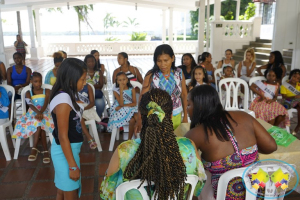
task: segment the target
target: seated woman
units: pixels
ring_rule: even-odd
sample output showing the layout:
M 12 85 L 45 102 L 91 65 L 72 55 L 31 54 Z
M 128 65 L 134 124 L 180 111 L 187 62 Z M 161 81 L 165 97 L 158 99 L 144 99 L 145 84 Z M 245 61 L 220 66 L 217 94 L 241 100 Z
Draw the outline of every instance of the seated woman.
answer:
M 49 84 L 53 86 L 54 85 L 56 81 L 57 71 L 63 60 L 64 59 L 63 54 L 62 52 L 55 52 L 52 57 L 54 58 L 54 66 L 55 64 L 54 68 L 47 72 L 44 83 L 47 84 Z
M 32 73 L 31 69 L 24 65 L 22 63 L 23 58 L 21 53 L 17 52 L 13 54 L 13 57 L 15 64 L 7 69 L 7 85 L 11 85 L 15 90 L 15 99 L 21 99 L 21 92 L 22 88 L 27 86 L 30 82 L 30 78 Z
M 260 123 L 250 115 L 242 111 L 225 111 L 222 106 L 217 92 L 208 85 L 202 85 L 194 88 L 188 95 L 188 104 L 187 108 L 189 116 L 191 119 L 191 129 L 185 136 L 194 141 L 196 146 L 202 153 L 201 155 L 203 164 L 206 170 L 210 171 L 212 175 L 211 181 L 214 192 L 214 197 L 216 198 L 218 183 L 220 176 L 224 173 L 232 169 L 245 167 L 259 160 L 258 152 L 268 154 L 274 152 L 277 148 L 275 141 Z M 226 200 L 245 200 L 245 189 L 241 178 L 234 178 L 229 182 L 226 195 Z
M 187 79 L 192 79 L 191 74 L 193 70 L 197 65 L 197 64 L 194 58 L 191 53 L 187 53 L 183 55 L 181 61 L 181 66 L 178 67 L 181 68 L 184 74 L 186 80 Z
M 178 195 L 181 200 L 185 197 L 188 187 L 184 185 L 186 174 L 193 174 L 199 177 L 198 183 L 194 192 L 194 196 L 199 196 L 206 180 L 206 176 L 197 151 L 192 141 L 183 137 L 176 137 L 174 133 L 173 125 L 171 120 L 173 107 L 171 98 L 168 93 L 160 89 L 152 89 L 143 95 L 140 102 L 139 109 L 141 114 L 143 126 L 141 132 L 141 138 L 124 142 L 118 146 L 112 157 L 105 177 L 101 185 L 100 192 L 101 199 L 108 199 L 112 200 L 116 198 L 115 195 L 116 188 L 122 183 L 130 180 L 139 179 L 148 183 L 153 181 L 156 187 L 156 199 L 168 199 L 174 195 Z M 125 198 L 127 200 L 141 200 L 143 199 L 139 192 L 133 189 L 127 192 Z

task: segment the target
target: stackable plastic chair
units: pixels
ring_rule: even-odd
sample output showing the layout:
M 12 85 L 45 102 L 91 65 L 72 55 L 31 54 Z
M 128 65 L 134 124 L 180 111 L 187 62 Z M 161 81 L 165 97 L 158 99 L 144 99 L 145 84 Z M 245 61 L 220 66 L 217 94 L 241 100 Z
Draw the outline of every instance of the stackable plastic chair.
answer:
M 243 173 L 247 170 L 247 167 L 243 167 L 245 168 L 240 168 L 231 170 L 224 173 L 220 178 L 218 184 L 217 192 L 217 196 L 216 200 L 224 200 L 226 196 L 226 193 L 228 184 L 233 178 L 238 177 L 242 177 L 244 181 L 245 185 L 246 189 L 247 187 L 246 193 L 245 200 L 256 200 L 256 199 L 257 190 L 256 189 L 252 187 L 250 179 L 247 175 L 243 177 Z M 288 172 L 287 168 L 292 170 L 290 166 L 286 165 L 283 165 L 287 167 L 282 167 L 282 163 L 281 165 L 277 164 L 270 164 L 268 165 L 260 165 L 255 168 L 254 167 L 251 173 L 257 173 L 259 169 L 260 168 L 269 174 L 276 171 L 277 171 L 280 167 L 283 172 L 284 173 L 288 173 Z M 279 198 L 275 198 L 279 196 L 277 195 L 276 197 L 276 190 L 275 183 L 271 182 L 271 180 L 270 180 L 266 183 L 265 188 L 265 196 L 269 199 L 278 199 L 282 200 L 283 198 L 284 197 Z M 279 195 L 284 196 L 286 190 L 285 190 Z M 295 167 L 296 166 L 292 165 L 291 166 L 295 168 Z
M 255 113 L 252 111 L 248 110 L 249 98 L 249 87 L 246 81 L 243 80 L 239 78 L 226 78 L 219 81 L 219 96 L 223 106 L 225 110 L 230 111 L 237 110 L 241 110 L 246 112 L 251 115 L 255 118 Z M 244 92 L 243 109 L 239 109 L 238 96 L 238 91 L 240 86 L 241 88 L 242 84 L 244 87 Z M 222 93 L 225 92 L 226 92 L 226 97 L 225 101 L 222 101 Z M 232 100 L 233 98 L 232 105 L 231 104 L 231 98 L 230 93 L 232 89 L 233 93 L 233 95 Z M 224 85 L 226 89 L 226 91 L 222 90 L 222 85 Z
M 25 114 L 27 112 L 26 107 L 26 103 L 25 98 L 26 92 L 32 90 L 31 85 L 27 85 L 29 86 L 24 87 L 21 93 L 21 98 L 22 110 L 22 114 Z M 17 159 L 18 157 L 19 152 L 21 143 L 21 139 L 17 137 L 15 145 L 14 159 Z M 52 133 L 46 133 L 47 139 L 48 142 L 50 139 L 50 143 L 52 143 L 53 139 Z M 52 85 L 46 84 L 44 84 L 43 83 L 42 88 L 52 90 Z M 33 145 L 33 136 L 29 137 L 29 142 L 31 148 Z
M 14 103 L 15 91 L 13 87 L 8 85 L 2 85 L 2 87 L 6 89 L 7 92 L 11 92 L 12 94 L 11 104 L 10 115 L 9 121 L 5 122 L 5 123 L 0 125 L 0 141 L 5 157 L 7 161 L 11 160 L 11 157 L 8 146 L 6 134 L 6 129 L 8 126 L 11 135 L 13 134 L 12 121 L 14 117 L 13 118 L 14 108 L 15 104 Z M 14 145 L 14 141 L 13 139 L 13 143 Z
M 102 150 L 102 149 L 98 133 L 96 126 L 96 121 L 94 120 L 87 120 L 86 122 L 85 120 L 85 125 L 88 125 L 89 129 L 89 132 L 91 136 L 93 136 L 94 139 L 97 145 L 98 151 L 101 152 Z M 95 99 L 95 89 L 93 85 L 89 83 L 88 83 L 91 87 L 93 91 L 94 97 Z
M 128 191 L 132 189 L 136 189 L 139 190 L 139 191 L 142 196 L 143 200 L 150 200 L 150 199 L 145 188 L 146 187 L 148 186 L 147 182 L 144 182 L 141 186 L 141 181 L 139 180 L 131 180 L 133 181 L 128 181 L 121 184 L 117 187 L 116 192 L 116 200 L 123 200 L 125 199 L 125 195 Z M 185 182 L 186 184 L 190 184 L 191 185 L 191 189 L 189 194 L 187 200 L 192 200 L 194 191 L 196 186 L 199 179 L 198 176 L 194 175 L 187 175 L 187 178 Z M 155 191 L 151 199 L 151 200 L 155 200 L 154 199 Z M 154 185 L 153 181 L 152 183 L 151 181 L 151 185 Z M 138 189 L 139 185 L 141 187 Z
M 119 128 L 113 128 L 111 136 L 110 146 L 109 147 L 109 151 L 112 151 L 114 146 L 115 141 L 116 139 L 119 140 Z M 134 88 L 138 87 L 140 90 L 141 92 L 142 90 L 142 84 L 136 81 L 130 81 L 130 82 Z M 137 106 L 138 104 L 138 98 L 137 100 Z

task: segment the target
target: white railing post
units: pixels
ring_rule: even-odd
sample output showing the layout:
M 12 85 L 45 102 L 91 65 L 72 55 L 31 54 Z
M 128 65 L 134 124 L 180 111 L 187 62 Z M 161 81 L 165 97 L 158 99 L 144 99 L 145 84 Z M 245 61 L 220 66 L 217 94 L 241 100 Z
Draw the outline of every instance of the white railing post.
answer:
M 236 8 L 236 20 L 239 21 L 240 9 L 240 0 L 236 0 L 237 3 Z
M 165 43 L 166 43 L 166 9 L 163 9 L 162 12 L 162 42 Z
M 7 69 L 9 66 L 9 64 L 7 56 L 5 52 L 4 44 L 3 31 L 2 24 L 1 9 L 0 12 L 0 61 L 2 61 Z
M 261 26 L 262 18 L 260 17 L 255 17 L 255 19 L 254 17 L 252 21 L 253 23 L 252 38 L 253 42 L 256 38 L 256 37 L 260 37 Z
M 198 23 L 198 51 L 196 53 L 196 57 L 200 54 L 202 54 L 204 50 L 204 34 L 205 18 L 205 0 L 199 0 L 199 6 Z
M 206 23 L 206 49 L 207 53 L 209 51 L 210 41 L 209 37 L 210 35 L 210 19 L 209 21 L 210 15 L 210 0 L 207 0 L 207 8 Z
M 31 47 L 30 49 L 31 59 L 38 59 L 38 54 L 36 46 L 35 35 L 34 23 L 33 12 L 32 6 L 28 6 L 27 8 L 28 12 L 29 24 L 30 31 Z
M 169 44 L 172 48 L 173 46 L 173 20 L 174 8 L 170 7 L 169 10 L 169 32 L 168 30 L 169 34 L 169 40 L 168 38 Z

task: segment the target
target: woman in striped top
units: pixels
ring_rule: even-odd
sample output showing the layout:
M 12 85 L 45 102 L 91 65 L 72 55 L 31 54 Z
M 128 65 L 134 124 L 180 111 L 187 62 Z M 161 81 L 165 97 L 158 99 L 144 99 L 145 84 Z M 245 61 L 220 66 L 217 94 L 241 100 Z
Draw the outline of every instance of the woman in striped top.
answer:
M 120 72 L 124 72 L 129 80 L 132 81 L 137 81 L 141 83 L 141 84 L 143 83 L 143 79 L 141 74 L 139 70 L 135 67 L 131 66 L 129 61 L 128 60 L 128 54 L 124 52 L 122 52 L 118 54 L 118 62 L 120 66 L 120 67 L 114 70 L 113 75 L 113 83 L 115 83 L 116 79 L 116 75 Z

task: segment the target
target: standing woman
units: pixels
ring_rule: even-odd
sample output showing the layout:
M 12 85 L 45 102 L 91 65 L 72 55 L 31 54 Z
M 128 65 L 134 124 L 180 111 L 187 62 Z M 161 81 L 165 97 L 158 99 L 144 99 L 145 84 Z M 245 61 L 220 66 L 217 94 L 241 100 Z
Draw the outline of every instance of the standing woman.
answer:
M 187 113 L 186 109 L 187 103 L 187 88 L 182 86 L 186 86 L 185 79 L 184 75 L 181 69 L 175 67 L 175 57 L 172 47 L 166 44 L 164 44 L 157 47 L 154 53 L 154 66 L 151 70 L 146 73 L 145 79 L 143 83 L 143 88 L 141 93 L 141 97 L 145 93 L 151 89 L 155 88 L 159 88 L 166 91 L 171 97 L 173 104 L 173 108 L 172 119 L 174 130 L 182 123 L 188 123 L 187 117 Z M 137 124 L 137 131 L 139 131 L 141 127 L 141 122 L 140 117 Z M 184 114 L 183 121 L 182 119 L 182 110 Z
M 64 59 L 63 54 L 60 50 L 59 52 L 55 52 L 52 57 L 54 58 L 54 65 L 55 65 L 53 69 L 47 72 L 44 83 L 47 84 L 49 84 L 53 86 L 54 85 L 56 81 L 57 71 L 63 60 Z
M 14 43 L 15 48 L 16 46 L 16 51 L 22 54 L 22 64 L 25 65 L 26 53 L 26 47 L 24 46 L 28 46 L 22 39 L 20 35 L 16 35 L 16 39 L 17 39 Z
M 198 66 L 197 65 L 194 58 L 191 53 L 187 53 L 182 56 L 181 64 L 183 65 L 179 66 L 179 68 L 181 68 L 183 72 L 186 79 L 191 79 L 191 72 L 193 71 L 194 67 Z
M 81 193 L 80 160 L 79 155 L 83 140 L 82 130 L 82 126 L 85 126 L 82 116 L 83 109 L 76 103 L 76 99 L 79 99 L 78 95 L 78 91 L 82 90 L 86 82 L 86 65 L 81 60 L 74 58 L 66 58 L 62 64 L 57 73 L 57 79 L 56 83 L 53 87 L 50 99 L 50 110 L 55 127 L 53 133 L 54 140 L 51 146 L 51 155 L 54 167 L 55 173 L 54 183 L 57 188 L 57 195 L 56 199 L 70 199 L 75 200 L 79 198 Z
M 282 75 L 281 80 L 286 74 L 286 67 L 285 67 L 283 58 L 281 53 L 279 52 L 281 51 L 274 51 L 270 53 L 269 59 L 269 63 L 258 68 L 257 67 L 257 71 L 261 77 L 264 74 L 260 71 L 263 69 L 271 69 L 275 67 L 280 67 L 282 70 Z
M 231 66 L 234 70 L 235 66 L 235 62 L 232 58 L 232 51 L 231 49 L 227 49 L 225 52 L 225 60 L 222 60 L 218 62 L 217 69 L 222 68 L 225 66 Z
M 209 82 L 210 85 L 216 89 L 215 81 L 214 76 L 214 72 L 215 70 L 212 64 L 211 65 L 212 58 L 211 54 L 209 52 L 205 52 L 203 53 L 201 54 L 203 55 L 199 55 L 198 58 L 198 64 L 203 66 L 206 70 L 208 76 Z
M 247 82 L 249 82 L 250 78 L 254 77 L 255 76 L 255 72 L 256 62 L 255 63 L 256 58 L 255 54 L 254 49 L 250 48 L 246 50 L 244 56 L 244 60 L 239 63 L 238 70 L 238 77 L 246 81 Z
M 95 99 L 96 111 L 99 117 L 101 118 L 103 112 L 105 107 L 105 103 L 102 91 L 103 83 L 103 79 L 104 81 L 103 75 L 97 68 L 96 60 L 94 56 L 90 54 L 89 54 L 85 56 L 84 62 L 86 63 L 87 67 L 87 77 L 86 82 L 91 84 L 94 86 L 95 90 Z
M 129 61 L 128 60 L 128 54 L 124 52 L 122 52 L 118 54 L 118 62 L 120 66 L 120 67 L 114 70 L 113 75 L 113 83 L 117 82 L 116 81 L 116 75 L 120 72 L 124 72 L 129 80 L 132 81 L 137 81 L 141 83 L 141 84 L 143 83 L 143 79 L 141 75 L 139 70 L 135 67 L 131 66 Z

